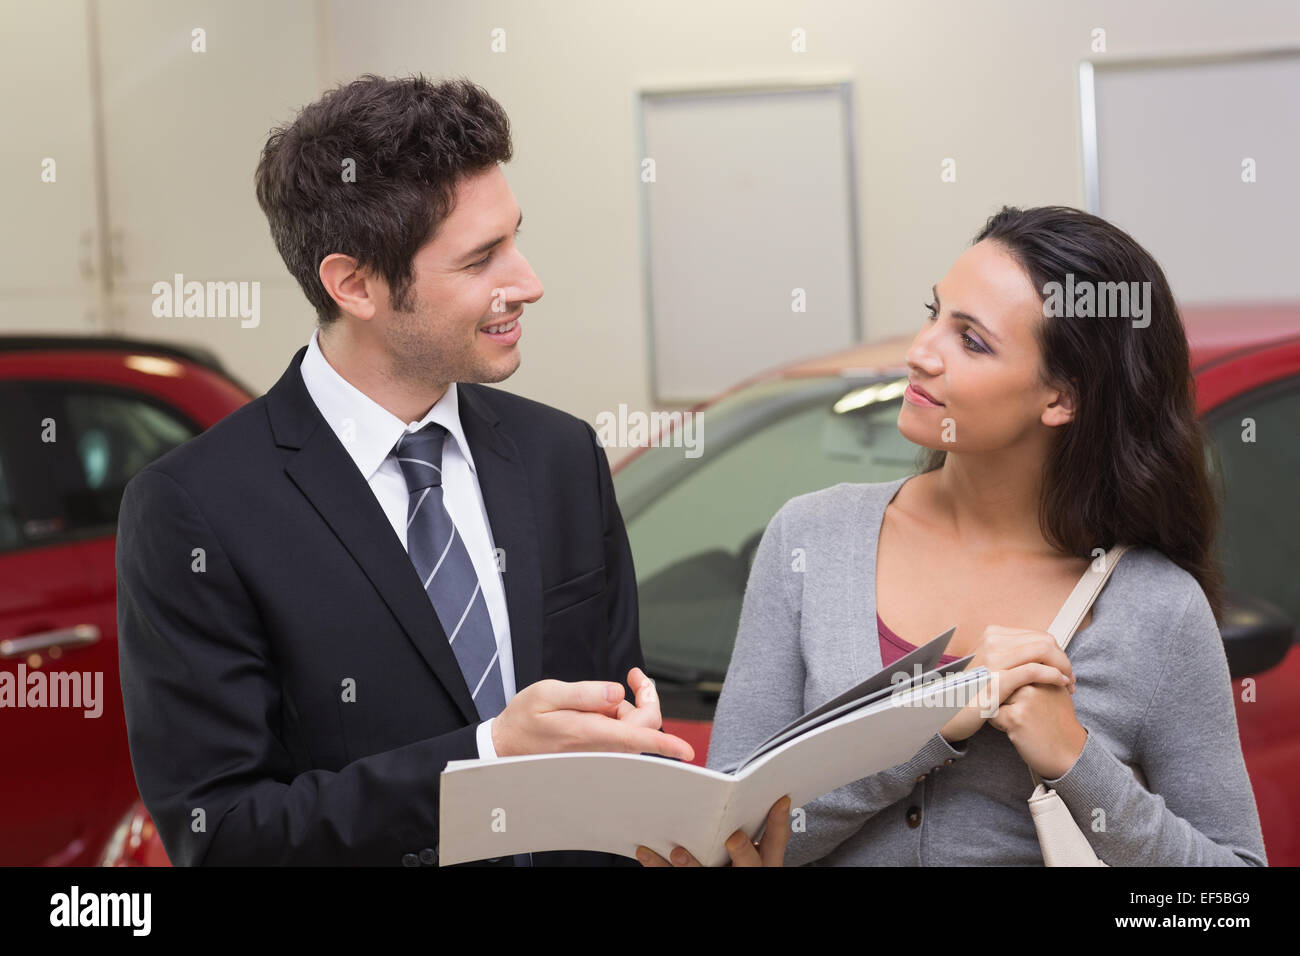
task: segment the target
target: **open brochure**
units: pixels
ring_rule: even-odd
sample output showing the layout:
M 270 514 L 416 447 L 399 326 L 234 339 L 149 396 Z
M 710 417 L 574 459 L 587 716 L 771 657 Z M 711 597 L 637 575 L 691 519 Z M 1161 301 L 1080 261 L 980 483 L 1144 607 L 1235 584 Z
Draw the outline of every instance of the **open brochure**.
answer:
M 636 845 L 646 845 L 666 859 L 673 848 L 681 844 L 705 865 L 724 865 L 729 859 L 724 840 L 738 828 L 757 838 L 773 803 L 788 793 L 795 808 L 848 783 L 904 763 L 968 703 L 983 702 L 989 675 L 983 666 L 966 671 L 970 656 L 940 666 L 938 662 L 955 628 L 951 629 L 773 734 L 738 763 L 718 771 L 651 755 L 590 752 L 531 755 L 448 762 L 441 778 L 439 864 L 447 865 L 526 852 L 586 849 L 634 857 Z

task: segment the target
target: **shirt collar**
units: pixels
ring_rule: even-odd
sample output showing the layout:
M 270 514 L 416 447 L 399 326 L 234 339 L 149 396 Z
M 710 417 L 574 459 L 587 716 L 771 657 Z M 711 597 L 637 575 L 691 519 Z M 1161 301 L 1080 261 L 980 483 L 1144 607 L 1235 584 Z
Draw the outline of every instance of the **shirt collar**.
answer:
M 404 433 L 417 431 L 430 422 L 436 422 L 446 428 L 472 471 L 476 474 L 474 462 L 459 419 L 457 383 L 450 383 L 445 393 L 419 422 L 405 423 L 343 378 L 325 358 L 318 344 L 319 329 L 314 329 L 300 368 L 302 378 L 311 398 L 356 464 L 367 483 L 383 463 Z

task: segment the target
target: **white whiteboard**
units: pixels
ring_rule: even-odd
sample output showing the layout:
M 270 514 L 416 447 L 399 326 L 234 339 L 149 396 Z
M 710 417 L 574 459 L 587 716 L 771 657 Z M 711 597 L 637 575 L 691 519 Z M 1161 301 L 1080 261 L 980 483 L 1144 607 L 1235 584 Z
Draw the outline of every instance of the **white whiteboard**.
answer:
M 656 402 L 686 402 L 705 398 L 766 367 L 839 349 L 861 340 L 850 88 L 844 85 L 641 94 L 642 170 L 653 159 L 654 182 L 641 181 L 652 394 Z M 797 311 L 797 289 L 803 289 L 805 311 Z
M 1090 209 L 1129 232 L 1158 259 L 1180 303 L 1300 300 L 1300 240 L 1296 232 L 1300 219 L 1300 50 L 1266 53 L 1110 64 L 1085 64 L 1081 72 L 1085 162 Z M 1243 159 L 1254 159 L 1256 182 L 1242 182 Z M 1089 131 L 1089 95 L 1094 97 L 1095 141 Z

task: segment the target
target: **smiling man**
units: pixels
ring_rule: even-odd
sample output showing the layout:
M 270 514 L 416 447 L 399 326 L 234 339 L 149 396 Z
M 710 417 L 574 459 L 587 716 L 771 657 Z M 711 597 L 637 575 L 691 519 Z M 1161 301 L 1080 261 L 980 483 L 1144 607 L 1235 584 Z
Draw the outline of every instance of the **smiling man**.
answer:
M 512 153 L 507 116 L 487 92 L 467 81 L 388 80 L 368 75 L 328 93 L 268 139 L 256 172 L 256 192 L 281 256 L 317 312 L 317 328 L 270 391 L 138 473 L 123 494 L 117 543 L 120 670 L 131 751 L 138 786 L 174 864 L 438 864 L 439 775 L 448 760 L 573 750 L 644 752 L 691 760 L 687 742 L 663 733 L 653 685 L 641 670 L 635 574 L 605 455 L 592 428 L 574 416 L 483 384 L 502 381 L 519 368 L 524 306 L 541 298 L 543 287 L 515 242 L 523 216 L 501 169 Z M 502 865 L 636 863 L 608 855 L 559 851 L 490 861 Z

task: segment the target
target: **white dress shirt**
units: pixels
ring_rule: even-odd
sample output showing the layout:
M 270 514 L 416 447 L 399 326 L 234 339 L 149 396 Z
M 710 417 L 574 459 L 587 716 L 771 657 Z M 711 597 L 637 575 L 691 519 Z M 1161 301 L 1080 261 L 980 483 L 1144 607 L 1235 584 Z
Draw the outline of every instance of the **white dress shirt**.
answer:
M 311 398 L 350 455 L 378 501 L 403 547 L 407 549 L 409 491 L 399 463 L 389 454 L 405 432 L 414 432 L 433 421 L 447 428 L 451 440 L 445 441 L 442 453 L 443 502 L 465 544 L 482 588 L 497 644 L 506 701 L 516 694 L 509 621 L 502 578 L 498 566 L 491 532 L 472 456 L 459 419 L 457 384 L 451 383 L 443 396 L 419 422 L 404 423 L 347 381 L 328 363 L 318 345 L 318 330 L 314 330 L 301 366 L 301 375 Z M 476 735 L 479 757 L 495 758 L 490 719 L 479 724 Z

